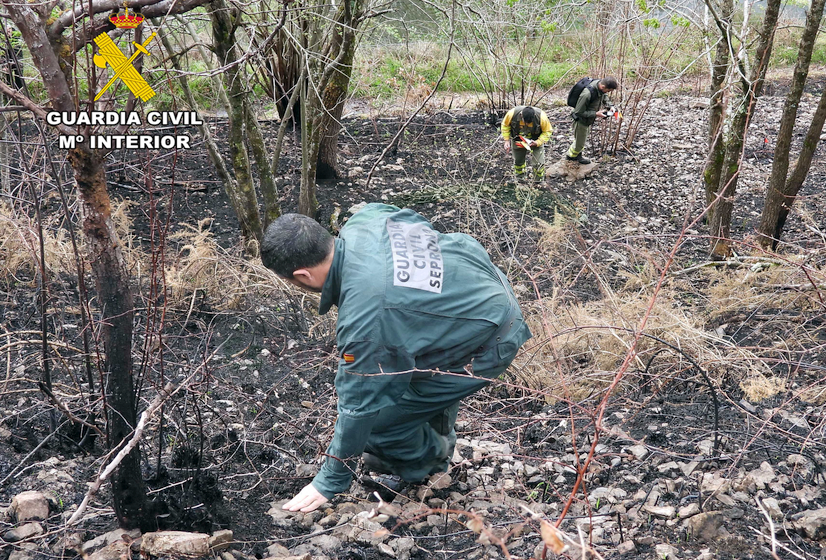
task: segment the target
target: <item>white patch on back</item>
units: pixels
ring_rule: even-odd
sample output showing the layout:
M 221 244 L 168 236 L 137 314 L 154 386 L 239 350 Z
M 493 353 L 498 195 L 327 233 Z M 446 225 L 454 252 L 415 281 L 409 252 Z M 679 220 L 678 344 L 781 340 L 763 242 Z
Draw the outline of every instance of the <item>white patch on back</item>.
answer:
M 444 281 L 444 271 L 443 260 L 437 233 L 425 223 L 408 223 L 387 219 L 386 223 L 393 260 L 393 285 L 407 287 L 441 294 Z

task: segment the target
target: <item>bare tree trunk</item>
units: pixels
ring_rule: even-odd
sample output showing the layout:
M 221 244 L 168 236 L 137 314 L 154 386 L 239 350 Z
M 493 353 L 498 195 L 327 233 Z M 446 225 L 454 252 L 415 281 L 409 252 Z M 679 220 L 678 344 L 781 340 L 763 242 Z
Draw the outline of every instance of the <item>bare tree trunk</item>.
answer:
M 276 142 L 273 152 L 271 168 L 274 173 L 277 173 L 278 168 L 285 135 L 288 127 L 293 120 L 293 109 L 298 101 L 301 88 L 296 86 L 293 91 L 288 102 L 277 133 Z M 306 74 L 303 67 L 297 83 L 303 83 Z
M 329 143 L 323 161 L 325 173 L 336 174 L 337 141 L 343 102 L 346 96 L 355 48 L 355 37 L 363 15 L 363 0 L 346 0 L 341 3 L 333 19 L 332 36 L 324 36 L 324 31 L 316 26 L 309 34 L 308 43 L 314 48 L 322 47 L 321 60 L 326 62 L 310 61 L 309 84 L 302 89 L 303 96 L 301 110 L 303 159 L 301 192 L 299 198 L 299 212 L 313 217 L 318 206 L 315 195 L 318 166 L 322 159 L 321 150 L 326 138 Z
M 91 266 L 95 277 L 101 311 L 102 334 L 110 397 L 108 414 L 112 445 L 118 445 L 131 433 L 136 423 L 136 399 L 133 379 L 131 350 L 134 312 L 133 300 L 120 243 L 111 220 L 111 207 L 106 185 L 104 165 L 100 156 L 86 149 L 84 145 L 69 152 L 69 157 L 80 195 L 84 229 L 89 249 Z M 4 2 L 5 7 L 29 48 L 34 64 L 41 76 L 53 109 L 66 112 L 79 110 L 66 76 L 63 72 L 56 50 L 47 37 L 45 25 L 50 15 L 50 5 Z M 112 485 L 115 511 L 121 527 L 149 529 L 151 520 L 146 509 L 146 495 L 140 468 L 140 451 L 136 447 L 115 472 Z
M 270 166 L 270 161 L 267 155 L 264 140 L 260 130 L 256 116 L 250 105 L 249 101 L 245 99 L 244 108 L 247 137 L 256 164 L 258 168 L 260 188 L 264 205 L 264 229 L 282 214 L 278 200 L 278 192 L 274 177 L 273 170 Z
M 809 171 L 814 153 L 816 148 L 826 120 L 826 90 L 824 90 L 803 143 L 803 146 L 791 174 L 780 189 L 773 188 L 768 192 L 761 219 L 759 230 L 762 245 L 763 240 L 770 240 L 772 249 L 775 250 L 792 205 Z
M 318 207 L 318 202 L 316 196 L 316 168 L 321 137 L 320 131 L 321 109 L 316 93 L 312 91 L 309 82 L 301 85 L 300 103 L 302 158 L 302 170 L 298 209 L 299 213 L 315 218 Z
M 804 88 L 815 42 L 823 14 L 825 0 L 814 0 L 807 16 L 806 25 L 801 38 L 798 57 L 793 76 L 791 87 L 786 99 L 775 148 L 773 165 L 763 212 L 758 230 L 760 244 L 765 248 L 770 246 L 775 250 L 786 218 L 797 191 L 792 194 L 786 191 L 791 142 L 799 104 Z
M 240 13 L 233 15 L 225 0 L 212 0 L 210 13 L 213 31 L 214 48 L 220 64 L 227 67 L 224 73 L 230 106 L 229 111 L 229 128 L 228 141 L 237 188 L 238 216 L 243 236 L 248 240 L 260 240 L 263 236 L 263 230 L 255 188 L 253 183 L 250 162 L 244 139 L 244 131 L 246 120 L 245 102 L 247 94 L 242 66 L 237 63 L 238 59 L 236 48 L 234 17 L 240 17 Z
M 112 442 L 119 444 L 130 436 L 137 422 L 137 408 L 132 370 L 132 340 L 134 309 L 128 274 L 118 239 L 111 218 L 110 200 L 107 192 L 103 162 L 96 154 L 79 148 L 70 152 L 69 159 L 73 168 L 82 203 L 83 228 L 89 247 L 91 267 L 96 280 L 96 286 L 102 312 L 102 330 L 105 353 L 105 371 L 109 374 L 108 389 L 111 411 L 109 418 Z M 153 528 L 146 508 L 145 489 L 140 467 L 140 451 L 135 447 L 115 471 L 112 480 L 114 508 L 121 527 L 138 527 L 144 530 Z
M 337 27 L 331 48 L 332 52 L 340 55 L 332 67 L 330 77 L 323 93 L 323 104 L 325 111 L 325 116 L 322 122 L 324 132 L 319 151 L 317 174 L 317 179 L 336 179 L 340 178 L 337 162 L 338 148 L 338 138 L 341 127 L 341 118 L 349 86 L 355 50 L 355 40 L 348 40 L 340 28 Z M 346 20 L 349 14 L 342 14 Z M 359 2 L 355 2 L 357 12 Z M 352 25 L 349 21 L 346 25 Z
M 731 251 L 729 237 L 734 198 L 742 159 L 742 152 L 748 130 L 748 125 L 755 108 L 757 100 L 761 95 L 766 71 L 770 56 L 780 8 L 781 0 L 768 0 L 755 52 L 755 62 L 748 77 L 742 74 L 745 70 L 744 65 L 740 67 L 742 92 L 726 139 L 725 156 L 721 175 L 717 190 L 718 195 L 714 204 L 709 222 L 710 234 L 712 238 L 711 247 L 711 257 L 715 259 L 729 258 Z
M 237 189 L 215 142 L 206 123 L 197 127 L 207 149 L 208 154 L 214 166 L 232 206 L 238 216 L 239 213 L 239 202 L 236 195 Z M 173 48 L 165 31 L 162 30 L 156 21 L 159 36 L 174 68 L 177 72 L 177 78 L 188 104 L 192 110 L 197 110 L 197 104 L 190 88 L 187 76 L 183 74 L 179 61 L 179 57 L 174 54 Z M 224 91 L 219 82 L 220 90 Z
M 202 59 L 208 70 L 212 70 L 211 58 L 207 50 L 197 38 L 197 32 L 190 20 L 179 15 L 175 18 L 185 26 L 191 38 L 192 43 L 196 44 Z M 217 95 L 222 107 L 229 112 L 229 102 L 224 88 L 219 75 L 212 75 L 211 80 L 216 90 Z

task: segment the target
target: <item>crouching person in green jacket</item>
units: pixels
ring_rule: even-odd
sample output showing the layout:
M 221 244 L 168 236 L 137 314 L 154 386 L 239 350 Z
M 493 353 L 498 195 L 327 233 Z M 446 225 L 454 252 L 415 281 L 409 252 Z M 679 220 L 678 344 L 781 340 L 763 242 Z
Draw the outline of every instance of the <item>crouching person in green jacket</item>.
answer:
M 431 474 L 447 471 L 456 439 L 454 428 L 460 400 L 477 391 L 505 371 L 524 342 L 531 336 L 509 283 L 479 243 L 466 234 L 438 234 L 424 218 L 412 211 L 381 204 L 369 204 L 349 220 L 336 239 L 311 218 L 296 214 L 283 215 L 268 227 L 262 245 L 263 264 L 295 285 L 321 294 L 319 313 L 324 314 L 334 305 L 338 306 L 337 341 L 339 360 L 335 384 L 338 395 L 338 416 L 325 461 L 313 481 L 282 507 L 287 510 L 310 512 L 349 488 L 358 460 L 364 455 L 366 468 L 378 472 L 388 472 L 407 482 L 421 482 Z

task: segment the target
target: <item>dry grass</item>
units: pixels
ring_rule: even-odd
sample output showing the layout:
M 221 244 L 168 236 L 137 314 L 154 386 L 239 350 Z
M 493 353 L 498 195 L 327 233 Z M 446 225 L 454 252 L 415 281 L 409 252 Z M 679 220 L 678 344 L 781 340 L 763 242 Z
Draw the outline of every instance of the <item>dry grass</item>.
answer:
M 40 252 L 37 225 L 33 218 L 19 211 L 11 205 L 0 202 L 0 280 L 6 282 L 19 281 L 24 278 L 31 278 L 39 267 Z M 73 273 L 75 269 L 70 240 L 65 229 L 54 227 L 53 223 L 45 223 L 43 227 L 44 231 L 44 247 L 46 268 L 49 274 Z
M 291 289 L 289 285 L 263 266 L 259 259 L 248 260 L 238 251 L 233 252 L 223 249 L 218 245 L 209 229 L 208 218 L 195 226 L 187 224 L 179 224 L 180 230 L 170 237 L 170 241 L 183 243 L 165 271 L 167 287 L 171 289 L 172 302 L 188 301 L 196 292 L 202 292 L 218 309 L 233 310 L 240 309 L 244 301 L 254 293 L 265 295 L 275 290 L 283 292 Z
M 697 375 L 688 358 L 694 359 L 717 385 L 724 385 L 726 379 L 733 381 L 749 401 L 758 402 L 789 390 L 792 385 L 777 365 L 785 360 L 787 351 L 809 352 L 808 347 L 791 340 L 787 348 L 770 343 L 760 346 L 738 343 L 725 330 L 714 327 L 731 313 L 739 314 L 738 321 L 757 329 L 785 329 L 786 316 L 793 316 L 800 324 L 797 329 L 807 329 L 805 318 L 813 309 L 823 309 L 816 289 L 786 289 L 790 286 L 811 286 L 811 278 L 824 278 L 823 270 L 806 261 L 807 273 L 802 268 L 804 256 L 752 267 L 756 260 L 736 269 L 712 267 L 697 270 L 694 283 L 685 277 L 668 278 L 655 298 L 654 291 L 661 269 L 661 256 L 639 248 L 633 258 L 608 248 L 600 261 L 599 251 L 583 251 L 583 243 L 574 230 L 563 222 L 552 224 L 537 222 L 529 229 L 537 239 L 533 268 L 572 266 L 580 276 L 587 273 L 603 297 L 584 303 L 568 291 L 572 288 L 559 280 L 550 296 L 537 300 L 533 296 L 534 290 L 517 289 L 534 337 L 514 364 L 518 379 L 529 387 L 544 391 L 548 400 L 564 395 L 576 401 L 602 392 L 615 377 L 631 349 L 644 318 L 643 336 L 638 340 L 622 386 L 633 389 L 640 381 L 638 373 L 649 369 L 649 360 L 660 350 L 651 373 L 673 379 Z M 800 394 L 810 402 L 826 401 L 826 391 L 816 384 Z M 752 317 L 764 321 L 753 327 L 748 323 Z M 762 316 L 761 310 L 777 315 Z

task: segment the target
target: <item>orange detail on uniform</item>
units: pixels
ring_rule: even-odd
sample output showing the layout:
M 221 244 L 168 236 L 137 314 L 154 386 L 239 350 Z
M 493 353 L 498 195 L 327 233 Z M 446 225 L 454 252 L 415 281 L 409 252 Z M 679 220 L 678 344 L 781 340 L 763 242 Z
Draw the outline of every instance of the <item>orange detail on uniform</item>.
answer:
M 352 354 L 348 354 L 346 353 L 342 355 L 345 362 L 346 363 L 353 363 L 355 360 L 355 356 Z

